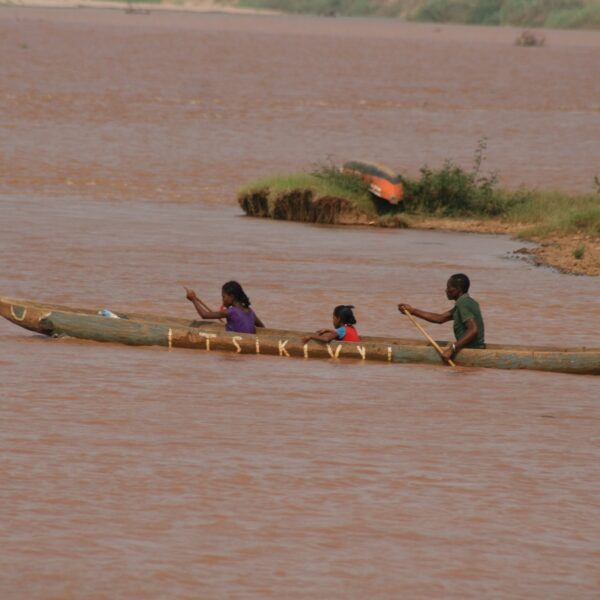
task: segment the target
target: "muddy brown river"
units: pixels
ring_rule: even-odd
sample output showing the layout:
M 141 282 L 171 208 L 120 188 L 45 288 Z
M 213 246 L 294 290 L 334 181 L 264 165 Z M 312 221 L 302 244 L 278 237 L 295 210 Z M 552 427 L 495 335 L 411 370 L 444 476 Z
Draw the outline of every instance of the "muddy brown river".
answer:
M 395 308 L 400 300 L 431 310 L 446 310 L 445 281 L 452 272 L 465 271 L 484 312 L 488 342 L 600 346 L 600 280 L 536 268 L 512 254 L 525 243 L 502 236 L 315 226 L 246 218 L 234 201 L 237 189 L 253 177 L 306 169 L 318 161 L 358 158 L 382 161 L 408 174 L 451 157 L 468 168 L 479 139 L 488 137 L 487 159 L 505 184 L 591 192 L 600 152 L 600 34 L 547 31 L 545 48 L 519 48 L 512 44 L 519 30 L 416 25 L 375 19 L 330 19 L 175 13 L 133 15 L 115 11 L 0 8 L 0 294 L 66 304 L 194 316 L 181 285 L 192 285 L 207 303 L 217 305 L 221 283 L 239 278 L 266 325 L 298 329 L 325 328 L 336 303 L 355 303 L 360 333 L 419 336 Z M 9 599 L 288 598 L 561 598 L 596 599 L 600 584 L 600 387 L 597 376 L 294 359 L 131 347 L 37 336 L 2 320 L 0 324 L 0 597 Z M 452 335 L 448 325 L 426 327 L 441 339 Z

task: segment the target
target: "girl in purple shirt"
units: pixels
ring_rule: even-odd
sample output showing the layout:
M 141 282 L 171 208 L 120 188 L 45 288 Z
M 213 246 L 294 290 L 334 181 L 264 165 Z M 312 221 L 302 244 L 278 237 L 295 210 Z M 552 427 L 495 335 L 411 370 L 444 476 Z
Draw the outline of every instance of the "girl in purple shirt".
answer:
M 256 333 L 256 327 L 265 327 L 262 322 L 250 307 L 250 300 L 243 290 L 240 284 L 235 281 L 229 281 L 222 286 L 222 306 L 219 311 L 210 311 L 206 305 L 199 299 L 193 290 L 186 288 L 186 298 L 193 303 L 197 311 L 203 319 L 214 319 L 227 318 L 226 331 L 245 333 Z

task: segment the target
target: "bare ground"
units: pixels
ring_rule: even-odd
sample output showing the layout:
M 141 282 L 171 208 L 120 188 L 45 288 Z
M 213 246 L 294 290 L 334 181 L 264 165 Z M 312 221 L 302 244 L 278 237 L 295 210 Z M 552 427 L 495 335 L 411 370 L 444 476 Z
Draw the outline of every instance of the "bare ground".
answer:
M 546 239 L 534 238 L 527 238 L 539 244 L 536 248 L 519 250 L 520 253 L 529 255 L 534 263 L 541 266 L 550 266 L 564 273 L 596 276 L 600 276 L 600 239 L 587 235 L 574 234 L 570 235 L 557 235 Z M 518 232 L 524 228 L 525 224 L 511 224 L 500 221 L 468 220 L 424 218 L 411 222 L 411 227 L 419 229 L 427 229 L 484 233 L 506 234 L 518 237 Z M 580 259 L 575 257 L 576 250 L 583 247 L 583 254 Z

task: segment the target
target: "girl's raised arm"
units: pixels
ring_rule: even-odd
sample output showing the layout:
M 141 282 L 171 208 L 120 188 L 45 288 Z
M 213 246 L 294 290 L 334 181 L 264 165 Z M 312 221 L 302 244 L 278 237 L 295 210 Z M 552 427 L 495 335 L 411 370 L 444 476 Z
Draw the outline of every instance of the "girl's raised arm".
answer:
M 218 319 L 227 317 L 227 310 L 213 311 L 209 310 L 206 304 L 199 299 L 194 290 L 188 289 L 186 286 L 186 298 L 192 302 L 198 313 L 203 319 Z

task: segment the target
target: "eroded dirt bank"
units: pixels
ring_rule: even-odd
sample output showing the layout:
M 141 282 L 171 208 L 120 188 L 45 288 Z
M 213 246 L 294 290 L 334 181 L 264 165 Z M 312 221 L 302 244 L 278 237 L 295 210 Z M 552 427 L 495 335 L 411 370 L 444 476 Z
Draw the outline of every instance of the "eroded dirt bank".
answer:
M 315 197 L 314 193 L 308 189 L 300 189 L 276 195 L 273 199 L 267 190 L 260 190 L 240 195 L 238 201 L 241 207 L 248 216 L 333 225 L 373 225 L 404 228 L 408 226 L 405 220 L 400 217 L 384 218 L 376 217 L 361 209 L 348 199 L 334 196 Z

